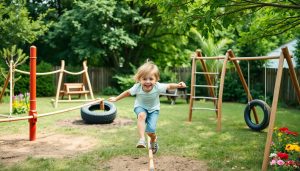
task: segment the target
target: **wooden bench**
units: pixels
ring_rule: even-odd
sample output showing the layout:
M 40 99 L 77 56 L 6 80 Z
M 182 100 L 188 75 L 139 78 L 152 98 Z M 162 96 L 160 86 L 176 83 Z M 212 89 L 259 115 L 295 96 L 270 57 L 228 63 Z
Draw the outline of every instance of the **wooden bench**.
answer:
M 80 98 L 83 93 L 85 96 L 86 101 L 87 99 L 87 94 L 91 92 L 89 90 L 88 92 L 85 88 L 84 84 L 82 83 L 64 83 L 64 87 L 63 90 L 60 91 L 60 95 L 63 97 L 61 97 L 63 100 L 64 96 L 64 95 L 68 95 L 68 99 L 71 100 L 71 95 L 78 95 L 78 98 Z
M 186 94 L 186 88 L 180 88 L 172 90 L 167 90 L 166 93 L 160 93 L 160 96 L 165 96 L 167 97 L 170 102 L 171 100 L 171 105 L 174 105 L 176 101 L 177 98 L 180 97 L 185 97 L 183 98 L 187 99 Z

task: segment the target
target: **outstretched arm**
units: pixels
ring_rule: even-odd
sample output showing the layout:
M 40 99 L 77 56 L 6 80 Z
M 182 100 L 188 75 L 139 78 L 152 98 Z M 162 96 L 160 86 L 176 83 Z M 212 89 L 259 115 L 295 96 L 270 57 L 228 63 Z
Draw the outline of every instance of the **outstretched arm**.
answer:
M 167 87 L 168 90 L 173 89 L 181 88 L 185 88 L 186 86 L 187 85 L 183 82 L 178 82 L 180 83 L 169 83 Z
M 127 90 L 125 91 L 116 97 L 110 97 L 108 100 L 108 101 L 113 102 L 115 102 L 122 99 L 131 95 L 129 91 L 130 90 Z

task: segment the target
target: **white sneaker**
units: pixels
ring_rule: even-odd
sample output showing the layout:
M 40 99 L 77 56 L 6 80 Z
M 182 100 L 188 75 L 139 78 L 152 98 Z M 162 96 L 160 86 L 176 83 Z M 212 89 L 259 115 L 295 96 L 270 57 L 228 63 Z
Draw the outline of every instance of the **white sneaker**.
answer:
M 146 143 L 144 139 L 140 139 L 137 144 L 136 147 L 139 148 L 146 148 Z

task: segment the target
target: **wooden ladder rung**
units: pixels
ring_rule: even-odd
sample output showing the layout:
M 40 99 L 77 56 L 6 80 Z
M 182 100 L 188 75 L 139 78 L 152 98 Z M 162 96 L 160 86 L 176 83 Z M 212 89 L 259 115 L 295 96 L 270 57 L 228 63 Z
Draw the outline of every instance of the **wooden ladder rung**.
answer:
M 216 100 L 219 98 L 215 97 L 211 97 L 199 96 L 194 96 L 191 98 L 196 99 L 207 99 Z
M 214 75 L 218 75 L 220 73 L 216 72 L 195 72 L 195 74 L 203 74 Z
M 219 109 L 211 108 L 206 108 L 196 107 L 191 108 L 194 110 L 210 110 L 217 111 Z
M 198 87 L 209 87 L 207 88 L 211 87 L 214 88 L 218 88 L 218 86 L 208 85 L 193 85 L 191 86 Z

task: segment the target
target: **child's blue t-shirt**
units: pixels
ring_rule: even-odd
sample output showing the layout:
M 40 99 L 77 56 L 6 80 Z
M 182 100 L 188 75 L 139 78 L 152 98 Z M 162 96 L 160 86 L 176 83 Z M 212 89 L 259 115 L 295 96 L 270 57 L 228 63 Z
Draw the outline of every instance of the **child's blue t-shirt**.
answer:
M 134 108 L 139 107 L 141 107 L 149 111 L 150 112 L 152 112 L 156 110 L 160 110 L 160 102 L 159 97 L 160 93 L 165 93 L 167 89 L 167 84 L 156 82 L 153 88 L 150 92 L 144 92 L 142 88 L 142 85 L 139 83 L 134 84 L 133 87 L 130 88 L 129 91 L 132 96 L 136 95 L 135 101 Z

